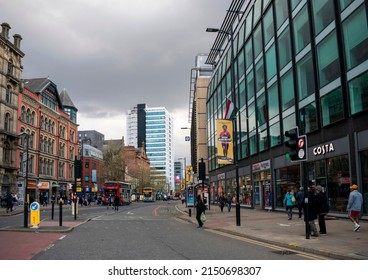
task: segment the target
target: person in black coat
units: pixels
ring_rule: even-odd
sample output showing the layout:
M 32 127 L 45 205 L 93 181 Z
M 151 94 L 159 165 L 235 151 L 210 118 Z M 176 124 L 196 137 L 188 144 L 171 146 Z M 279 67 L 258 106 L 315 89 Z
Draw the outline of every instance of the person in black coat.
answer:
M 318 208 L 319 210 L 318 198 L 316 194 L 316 187 L 317 186 L 313 185 L 309 188 L 308 193 L 308 214 L 309 232 L 311 236 L 313 236 L 318 237 L 319 235 L 315 222 L 316 219 L 317 221 L 318 215 Z M 306 222 L 306 215 L 304 215 L 304 219 Z M 306 213 L 306 209 L 304 207 L 304 213 Z M 305 204 L 306 208 L 307 204 Z
M 318 218 L 319 230 L 319 234 L 323 234 L 323 235 L 327 234 L 325 219 L 325 217 L 329 211 L 328 199 L 326 193 L 322 191 L 322 187 L 319 185 L 317 185 L 316 189 L 316 193 L 318 200 Z
M 198 228 L 202 228 L 203 226 L 203 222 L 201 220 L 201 215 L 204 211 L 205 209 L 205 205 L 202 200 L 200 195 L 197 195 L 196 208 L 196 218 L 198 222 Z
M 219 206 L 221 210 L 222 213 L 225 205 L 226 200 L 224 195 L 223 192 L 219 198 Z
M 304 196 L 305 196 L 304 192 L 304 188 L 302 187 L 301 186 L 296 196 L 297 203 L 298 209 L 299 218 L 303 217 L 302 216 L 302 211 L 304 207 Z
M 120 198 L 116 195 L 114 198 L 114 208 L 117 212 L 118 210 L 118 209 L 120 202 Z

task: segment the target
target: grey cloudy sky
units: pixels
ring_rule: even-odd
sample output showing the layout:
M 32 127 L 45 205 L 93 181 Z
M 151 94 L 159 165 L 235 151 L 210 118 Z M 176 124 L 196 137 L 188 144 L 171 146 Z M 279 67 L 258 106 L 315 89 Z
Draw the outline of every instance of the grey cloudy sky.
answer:
M 22 35 L 21 49 L 25 54 L 23 61 L 23 78 L 49 77 L 58 87 L 60 93 L 64 87 L 78 109 L 79 130 L 96 130 L 104 134 L 106 139 L 116 139 L 126 135 L 126 111 L 139 103 L 145 103 L 150 107 L 165 106 L 174 117 L 175 131 L 175 157 L 187 156 L 183 153 L 183 148 L 189 151 L 189 144 L 184 142 L 184 136 L 190 133 L 179 128 L 188 125 L 188 117 L 190 70 L 194 65 L 195 56 L 199 53 L 208 53 L 215 39 L 215 34 L 205 32 L 206 27 L 220 27 L 232 0 L 62 0 L 58 1 L 44 0 L 0 0 L 0 22 L 6 22 L 11 26 L 10 35 L 18 34 Z

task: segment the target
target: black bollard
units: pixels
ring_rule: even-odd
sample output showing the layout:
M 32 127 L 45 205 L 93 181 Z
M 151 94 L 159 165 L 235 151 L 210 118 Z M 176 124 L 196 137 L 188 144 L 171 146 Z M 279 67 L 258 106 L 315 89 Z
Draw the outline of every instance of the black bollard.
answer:
M 59 226 L 62 226 L 62 203 L 60 200 L 59 205 L 60 205 L 59 212 Z
M 54 204 L 56 203 L 52 202 L 52 207 L 51 211 L 52 209 L 51 214 L 51 219 L 54 220 Z
M 191 208 L 189 208 L 189 217 L 191 217 Z

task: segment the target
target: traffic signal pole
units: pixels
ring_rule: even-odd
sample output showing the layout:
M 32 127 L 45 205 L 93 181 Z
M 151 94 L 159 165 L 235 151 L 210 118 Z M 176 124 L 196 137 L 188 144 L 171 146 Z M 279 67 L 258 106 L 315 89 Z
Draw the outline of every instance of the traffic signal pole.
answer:
M 285 136 L 289 138 L 289 140 L 285 142 L 285 145 L 290 148 L 290 151 L 288 152 L 291 162 L 300 162 L 300 171 L 302 178 L 302 184 L 304 187 L 304 204 L 303 206 L 305 223 L 306 239 L 310 239 L 310 230 L 308 210 L 309 206 L 308 201 L 308 177 L 307 154 L 307 135 L 299 135 L 299 131 L 298 127 L 295 127 L 285 132 Z

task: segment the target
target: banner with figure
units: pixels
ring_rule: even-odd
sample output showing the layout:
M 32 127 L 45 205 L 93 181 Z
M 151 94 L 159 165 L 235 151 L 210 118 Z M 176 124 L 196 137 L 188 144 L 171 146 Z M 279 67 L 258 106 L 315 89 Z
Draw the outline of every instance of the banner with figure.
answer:
M 216 120 L 217 140 L 217 163 L 220 164 L 233 164 L 234 160 L 233 149 L 233 127 L 232 120 L 218 119 Z

